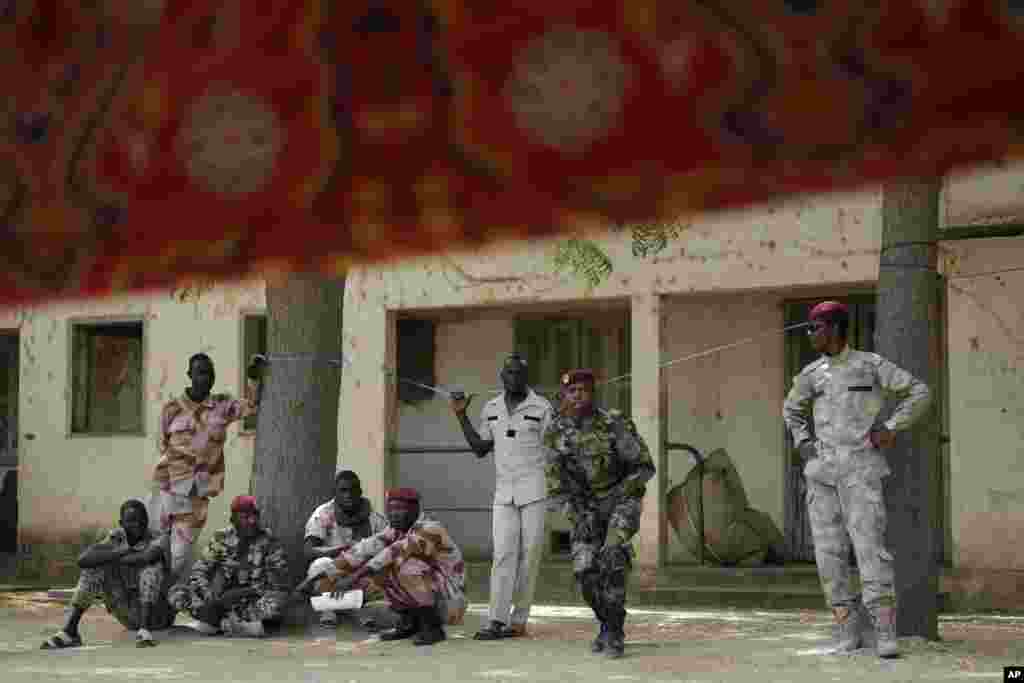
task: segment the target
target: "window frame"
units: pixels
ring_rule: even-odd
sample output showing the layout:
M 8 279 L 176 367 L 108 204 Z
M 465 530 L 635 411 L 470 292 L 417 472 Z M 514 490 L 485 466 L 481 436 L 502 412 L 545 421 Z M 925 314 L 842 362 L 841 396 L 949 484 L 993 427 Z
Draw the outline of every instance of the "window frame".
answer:
M 266 322 L 266 343 L 269 347 L 269 314 L 266 308 L 251 307 L 253 308 L 244 308 L 239 311 L 238 326 L 239 372 L 238 383 L 239 391 L 244 391 L 247 379 L 246 372 L 248 362 L 246 332 L 246 324 L 248 319 L 262 317 Z M 257 430 L 256 426 L 249 428 L 246 424 L 246 418 L 238 421 L 238 436 L 255 437 Z M 258 421 L 258 414 L 253 416 Z
M 65 356 L 67 360 L 66 385 L 68 389 L 65 393 L 66 405 L 65 432 L 68 439 L 90 438 L 138 438 L 147 436 L 147 404 L 146 400 L 147 372 L 149 365 L 148 322 L 146 316 L 141 314 L 118 316 L 76 316 L 67 318 L 67 344 Z M 141 368 L 140 372 L 141 388 L 139 395 L 139 406 L 141 418 L 139 431 L 104 432 L 74 431 L 75 375 L 75 331 L 81 327 L 89 327 L 93 328 L 120 324 L 138 324 L 141 328 Z

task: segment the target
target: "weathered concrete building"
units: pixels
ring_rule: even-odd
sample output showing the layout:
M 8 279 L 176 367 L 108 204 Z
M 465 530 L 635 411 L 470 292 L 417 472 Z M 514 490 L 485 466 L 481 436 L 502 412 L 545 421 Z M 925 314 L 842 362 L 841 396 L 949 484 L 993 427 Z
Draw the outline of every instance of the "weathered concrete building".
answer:
M 532 243 L 350 272 L 345 301 L 345 335 L 339 346 L 352 362 L 343 376 L 339 423 L 342 464 L 359 472 L 376 506 L 390 484 L 416 485 L 473 556 L 489 553 L 493 463 L 470 456 L 445 398 L 395 381 L 395 376 L 485 393 L 497 388 L 500 358 L 514 348 L 528 354 L 533 384 L 551 390 L 564 368 L 581 365 L 595 366 L 605 378 L 629 376 L 602 389 L 600 399 L 631 413 L 656 455 L 660 476 L 648 492 L 638 548 L 644 565 L 692 561 L 667 524 L 666 493 L 685 478 L 692 463 L 680 453 L 666 453 L 659 438 L 664 426 L 669 441 L 728 450 L 742 476 L 752 506 L 769 514 L 784 533 L 791 558 L 810 560 L 798 465 L 787 444 L 779 409 L 792 375 L 812 357 L 804 335 L 779 332 L 787 323 L 801 320 L 809 302 L 825 297 L 847 299 L 855 310 L 854 339 L 859 348 L 872 348 L 881 223 L 881 195 L 869 190 L 859 194 L 801 199 L 777 206 L 694 218 L 678 240 L 652 260 L 631 255 L 628 235 L 610 235 L 600 241 L 616 265 L 612 277 L 591 291 L 579 280 L 552 272 L 552 244 Z M 79 540 L 83 532 L 110 522 L 121 499 L 146 493 L 161 402 L 184 387 L 187 357 L 200 349 L 215 358 L 221 391 L 240 387 L 245 356 L 265 347 L 264 301 L 260 282 L 213 289 L 183 301 L 166 294 L 112 301 L 77 303 L 5 313 L 0 326 L 18 341 L 4 358 L 18 366 L 4 399 L 19 464 L 19 541 L 29 557 L 48 557 L 45 547 Z M 943 543 L 935 560 L 945 567 L 946 587 L 958 598 L 1005 605 L 1024 594 L 1024 309 L 1024 237 L 986 237 L 956 228 L 943 243 L 940 268 L 945 276 L 944 365 L 934 428 L 949 436 L 940 453 L 939 501 Z M 1011 169 L 947 182 L 942 213 L 945 228 L 1009 222 L 1024 212 L 1018 196 L 1024 171 Z M 253 443 L 251 423 L 233 431 L 227 445 L 227 484 L 224 497 L 211 506 L 210 530 L 226 523 L 227 498 L 248 488 Z M 757 341 L 665 367 L 670 360 L 752 336 Z M 551 516 L 551 553 L 564 545 L 564 520 Z

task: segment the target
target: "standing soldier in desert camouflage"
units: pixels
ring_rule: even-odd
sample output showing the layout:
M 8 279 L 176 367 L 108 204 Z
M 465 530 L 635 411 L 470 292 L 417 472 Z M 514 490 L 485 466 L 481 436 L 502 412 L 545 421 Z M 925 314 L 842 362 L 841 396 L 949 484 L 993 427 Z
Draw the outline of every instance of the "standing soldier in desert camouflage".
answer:
M 589 370 L 575 370 L 563 376 L 562 383 L 565 394 L 560 413 L 545 432 L 544 442 L 548 450 L 546 470 L 548 493 L 555 502 L 564 502 L 572 527 L 571 538 L 574 572 L 582 593 L 600 623 L 600 630 L 592 645 L 594 653 L 605 651 L 610 658 L 623 656 L 626 589 L 626 573 L 631 564 L 632 552 L 631 540 L 638 530 L 646 483 L 656 472 L 647 447 L 637 432 L 633 422 L 617 411 L 605 411 L 594 406 L 594 373 Z
M 784 421 L 806 463 L 807 503 L 818 568 L 825 594 L 840 628 L 839 652 L 850 652 L 861 647 L 861 632 L 857 618 L 861 597 L 854 592 L 849 561 L 851 542 L 859 565 L 864 602 L 876 625 L 878 656 L 898 656 L 895 623 L 894 557 L 885 545 L 886 515 L 882 479 L 892 473 L 881 451 L 893 445 L 895 432 L 908 430 L 930 405 L 929 388 L 904 370 L 876 354 L 853 350 L 847 344 L 849 313 L 843 304 L 830 301 L 817 304 L 809 314 L 812 345 L 823 357 L 805 367 L 796 378 L 783 406 Z M 888 420 L 878 423 L 886 394 L 901 398 Z M 809 425 L 813 414 L 813 435 Z
M 224 450 L 229 425 L 255 413 L 258 407 L 267 360 L 263 355 L 253 355 L 247 368 L 245 398 L 237 399 L 225 394 L 211 394 L 216 377 L 213 361 L 204 353 L 197 353 L 189 358 L 187 375 L 191 382 L 181 395 L 168 401 L 162 409 L 159 421 L 158 446 L 159 458 L 153 470 L 152 479 L 156 492 L 154 509 L 150 515 L 158 518 L 161 530 L 170 535 L 171 573 L 176 582 L 185 578 L 192 559 L 193 546 L 205 526 L 210 499 L 220 495 L 226 482 Z

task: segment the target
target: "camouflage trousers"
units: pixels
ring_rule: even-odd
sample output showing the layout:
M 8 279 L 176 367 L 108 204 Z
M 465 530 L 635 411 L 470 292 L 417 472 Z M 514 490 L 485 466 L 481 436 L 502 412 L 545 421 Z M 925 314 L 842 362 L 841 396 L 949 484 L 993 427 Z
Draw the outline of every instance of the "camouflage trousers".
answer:
M 894 573 L 894 558 L 885 546 L 887 519 L 881 478 L 876 476 L 841 478 L 835 486 L 806 478 L 808 514 L 814 543 L 816 561 L 826 599 L 832 607 L 854 606 L 860 597 L 854 589 L 849 555 L 852 544 L 859 569 L 864 604 L 871 612 L 880 606 L 895 606 Z
M 236 621 L 246 622 L 265 621 L 277 621 L 281 619 L 288 599 L 288 593 L 268 590 L 255 596 L 236 601 L 220 616 Z M 207 595 L 202 595 L 186 584 L 179 584 L 171 588 L 168 598 L 171 605 L 177 610 L 187 612 L 200 621 L 205 608 L 214 600 L 228 590 L 243 587 L 238 585 L 226 585 L 216 577 L 210 585 L 222 587 L 212 591 Z
M 196 496 L 192 496 L 190 500 L 192 508 L 191 512 L 178 513 L 167 515 L 162 524 L 162 529 L 170 534 L 171 573 L 175 580 L 183 580 L 187 578 L 187 574 L 193 561 L 194 545 L 204 528 L 207 520 L 209 504 L 209 498 Z
M 598 620 L 614 630 L 621 630 L 625 617 L 627 574 L 632 562 L 632 547 L 628 541 L 638 532 L 643 500 L 632 497 L 610 497 L 598 502 L 596 509 L 586 515 L 586 519 L 576 519 L 571 534 L 571 545 L 575 576 L 585 601 L 593 610 Z
M 71 606 L 84 611 L 98 603 L 103 603 L 109 613 L 126 628 L 134 630 L 144 626 L 154 629 L 165 629 L 174 621 L 175 614 L 162 591 L 165 575 L 163 564 L 154 564 L 139 568 L 110 565 L 82 570 L 71 601 Z M 141 621 L 141 608 L 144 604 L 150 606 L 150 624 L 144 625 Z
M 462 623 L 467 606 L 464 594 L 439 571 L 417 558 L 408 558 L 397 567 L 392 566 L 376 576 L 364 576 L 352 587 L 364 591 L 367 596 L 383 595 L 392 610 L 401 611 L 425 607 L 435 607 L 443 622 L 449 625 L 457 625 Z M 321 593 L 334 592 L 337 581 L 345 575 L 336 571 L 321 579 L 317 584 L 317 588 Z M 314 561 L 310 568 L 310 574 L 320 573 L 336 565 L 328 558 L 322 558 Z

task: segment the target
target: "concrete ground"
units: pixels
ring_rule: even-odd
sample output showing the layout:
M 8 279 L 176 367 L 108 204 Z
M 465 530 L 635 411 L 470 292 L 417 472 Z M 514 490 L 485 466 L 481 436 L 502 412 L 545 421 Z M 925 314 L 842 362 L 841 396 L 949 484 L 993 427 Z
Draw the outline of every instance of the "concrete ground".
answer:
M 277 636 L 255 640 L 202 637 L 191 630 L 183 618 L 171 630 L 157 633 L 159 647 L 143 650 L 134 647 L 133 633 L 125 631 L 100 608 L 90 611 L 83 622 L 84 647 L 57 652 L 38 651 L 39 643 L 62 626 L 65 607 L 41 593 L 0 593 L 0 665 L 5 683 L 28 681 L 219 681 L 328 683 L 370 683 L 408 679 L 465 683 L 557 681 L 561 683 L 613 681 L 776 681 L 785 682 L 852 681 L 868 675 L 872 681 L 1001 679 L 1003 666 L 1024 663 L 1024 617 L 942 616 L 940 643 L 903 639 L 904 657 L 883 662 L 866 649 L 845 657 L 825 654 L 833 636 L 828 613 L 814 610 L 766 611 L 737 609 L 685 610 L 632 609 L 627 626 L 627 657 L 614 662 L 588 652 L 595 628 L 589 614 L 579 607 L 536 606 L 528 638 L 485 643 L 470 639 L 485 615 L 485 605 L 473 605 L 464 625 L 448 628 L 449 640 L 431 648 L 414 647 L 409 641 L 387 643 L 355 625 L 343 623 L 334 634 L 314 626 L 290 628 Z

